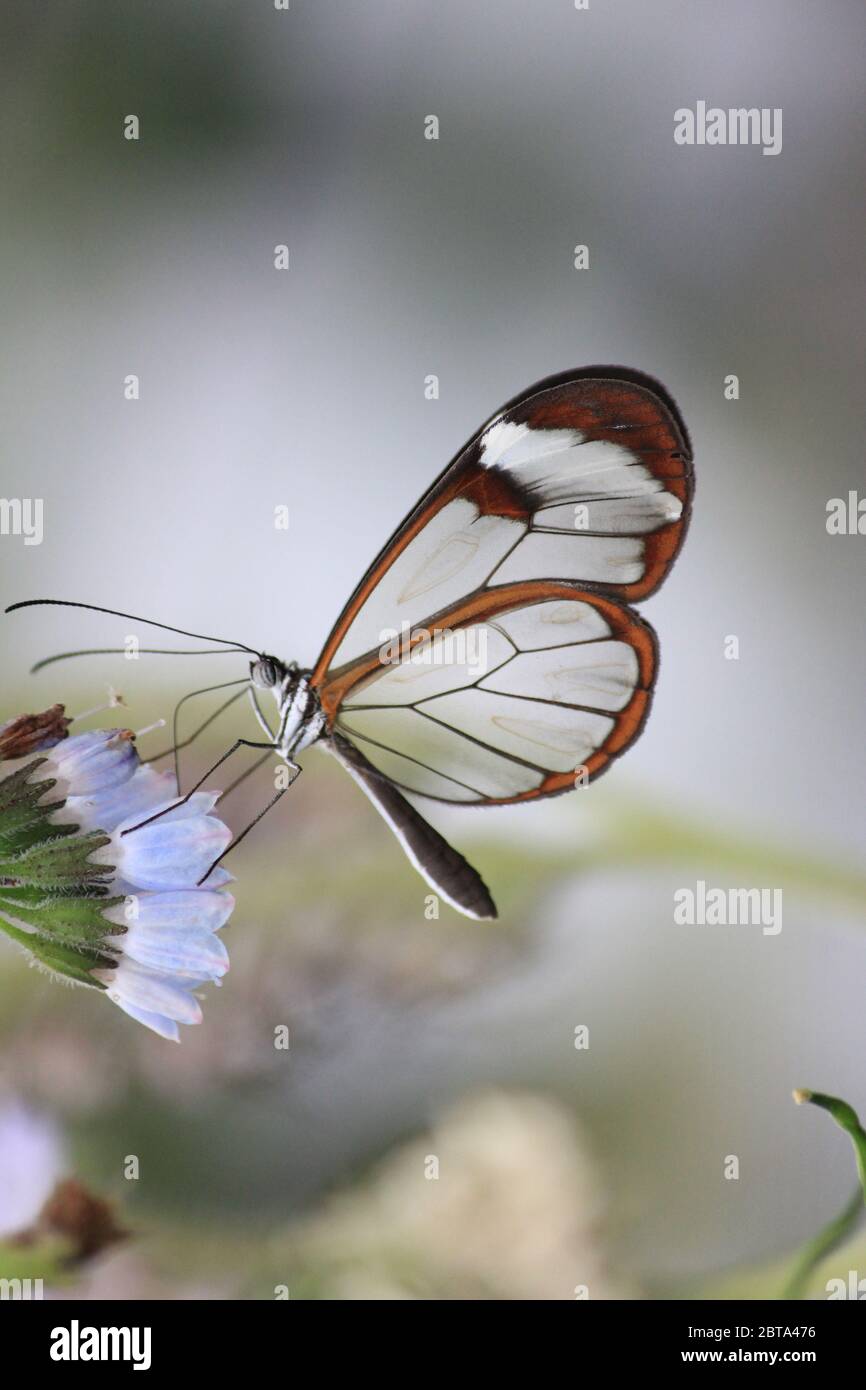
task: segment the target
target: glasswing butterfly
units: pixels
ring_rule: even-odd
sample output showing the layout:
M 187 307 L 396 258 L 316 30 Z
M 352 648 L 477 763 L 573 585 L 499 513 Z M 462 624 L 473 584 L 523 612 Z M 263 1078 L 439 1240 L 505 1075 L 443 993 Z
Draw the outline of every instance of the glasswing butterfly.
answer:
M 652 594 L 664 580 L 682 544 L 690 513 L 693 479 L 689 438 L 673 400 L 659 383 L 637 372 L 601 367 L 568 372 L 541 381 L 510 401 L 475 433 L 395 532 L 358 583 L 311 670 L 245 646 L 152 624 L 250 654 L 249 674 L 241 682 L 265 736 L 263 743 L 240 738 L 196 784 L 198 788 L 240 745 L 276 751 L 297 776 L 296 756 L 314 743 L 330 751 L 358 783 L 394 831 L 410 860 L 435 891 L 470 918 L 496 917 L 494 901 L 478 872 L 426 821 L 407 795 L 469 806 L 504 805 L 555 795 L 598 777 L 635 741 L 647 718 L 659 662 L 654 629 L 630 606 Z M 267 720 L 258 701 L 266 691 L 275 698 L 275 727 Z M 228 847 L 233 848 L 284 792 L 285 787 Z M 31 600 L 11 608 L 47 603 L 86 607 L 63 600 Z

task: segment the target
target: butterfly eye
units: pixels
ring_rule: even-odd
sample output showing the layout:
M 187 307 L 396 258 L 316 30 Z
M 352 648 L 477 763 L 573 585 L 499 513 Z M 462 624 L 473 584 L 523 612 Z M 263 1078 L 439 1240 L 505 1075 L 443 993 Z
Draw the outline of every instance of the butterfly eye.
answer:
M 251 665 L 251 676 L 253 683 L 259 688 L 264 689 L 273 688 L 279 681 L 279 671 L 276 661 L 269 657 L 263 657 Z

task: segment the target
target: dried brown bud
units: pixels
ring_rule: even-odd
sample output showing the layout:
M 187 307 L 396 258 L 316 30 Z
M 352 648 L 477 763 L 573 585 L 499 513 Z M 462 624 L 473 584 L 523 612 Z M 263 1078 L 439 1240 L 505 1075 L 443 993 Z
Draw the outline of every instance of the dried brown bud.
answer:
M 59 1182 L 43 1207 L 38 1222 L 39 1228 L 46 1233 L 64 1238 L 71 1246 L 71 1260 L 76 1261 L 91 1257 L 117 1241 L 126 1239 L 129 1234 L 117 1224 L 111 1204 L 93 1194 L 78 1180 L 71 1178 Z
M 45 747 L 50 747 L 66 738 L 71 720 L 65 716 L 65 705 L 57 704 L 42 713 L 21 715 L 0 726 L 0 760 L 10 760 L 27 756 Z

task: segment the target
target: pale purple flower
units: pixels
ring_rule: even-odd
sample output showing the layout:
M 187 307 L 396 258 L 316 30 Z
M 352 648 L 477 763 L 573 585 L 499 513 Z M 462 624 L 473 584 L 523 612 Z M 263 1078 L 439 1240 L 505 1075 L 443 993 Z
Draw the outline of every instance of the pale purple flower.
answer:
M 140 765 L 131 730 L 103 730 L 72 736 L 44 753 L 45 761 L 36 774 L 40 778 L 55 777 L 59 784 L 54 794 L 84 796 L 115 788 L 128 781 Z
M 235 907 L 233 897 L 221 889 L 233 877 L 222 868 L 214 869 L 200 889 L 197 883 L 231 842 L 231 831 L 213 812 L 219 793 L 199 791 L 178 806 L 175 776 L 141 764 L 129 731 L 110 730 L 76 736 L 49 751 L 35 777 L 56 777 L 66 803 L 51 817 L 56 823 L 75 824 L 82 833 L 103 831 L 109 841 L 89 854 L 89 862 L 113 867 L 113 873 L 103 884 L 109 897 L 124 895 L 125 901 L 103 910 L 107 925 L 122 929 L 106 936 L 99 949 L 117 961 L 116 965 L 91 971 L 94 979 L 106 987 L 107 996 L 133 1018 L 164 1037 L 179 1041 L 179 1024 L 200 1023 L 202 1014 L 195 991 L 208 982 L 218 983 L 229 968 L 228 952 L 217 934 Z M 158 813 L 158 818 L 135 828 Z
M 106 919 L 127 928 L 120 944 L 124 956 L 147 968 L 185 979 L 219 978 L 229 969 L 229 961 L 225 946 L 215 934 L 227 921 L 234 907 L 234 900 L 229 893 L 204 889 L 144 893 L 127 898 L 125 903 L 105 911 Z
M 0 1238 L 19 1232 L 32 1223 L 61 1175 L 65 1160 L 60 1135 L 51 1120 L 26 1106 L 15 1098 L 0 1102 Z
M 220 819 L 208 814 L 216 799 L 214 794 L 196 792 L 189 800 L 139 828 L 134 828 L 142 818 L 138 813 L 125 817 L 112 832 L 110 843 L 91 855 L 93 862 L 113 865 L 119 879 L 140 889 L 194 888 L 212 863 L 229 846 L 232 833 Z
M 179 1024 L 196 1024 L 202 1021 L 201 1007 L 193 992 L 196 986 L 203 984 L 206 980 L 175 977 L 171 973 L 150 969 L 125 955 L 114 970 L 95 972 L 107 986 L 107 996 L 130 1016 L 168 1040 L 179 1041 Z
M 100 829 L 109 834 L 115 830 L 122 820 L 144 819 L 161 806 L 169 803 L 177 798 L 176 782 L 172 773 L 158 771 L 150 765 L 140 765 L 129 780 L 106 789 L 84 795 L 71 795 L 66 798 L 65 806 L 55 814 L 54 821 L 78 824 L 83 833 Z

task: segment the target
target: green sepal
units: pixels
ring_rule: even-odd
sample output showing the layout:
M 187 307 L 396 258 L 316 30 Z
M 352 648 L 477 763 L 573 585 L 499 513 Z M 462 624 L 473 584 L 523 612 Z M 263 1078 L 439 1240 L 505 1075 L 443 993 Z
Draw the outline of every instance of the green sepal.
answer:
M 40 800 L 56 785 L 56 779 L 48 777 L 34 782 L 30 780 L 33 774 L 46 760 L 38 757 L 0 781 L 0 856 L 15 853 L 53 837 L 75 833 L 76 827 L 71 825 L 53 826 L 49 816 L 66 805 L 63 799 L 45 803 Z
M 0 878 L 10 879 L 17 883 L 37 886 L 47 890 L 58 890 L 102 882 L 114 872 L 113 866 L 89 862 L 89 857 L 94 851 L 110 843 L 110 837 L 99 831 L 81 835 L 69 836 L 57 833 L 56 826 L 54 837 L 17 854 L 0 858 Z
M 78 827 L 71 824 L 53 825 L 46 816 L 40 813 L 34 814 L 23 807 L 14 811 L 6 812 L 0 821 L 0 855 L 5 859 L 51 839 L 76 834 Z M 47 812 L 62 807 L 64 803 L 60 802 L 58 805 L 45 808 Z
M 40 890 L 32 888 L 6 888 L 0 884 L 0 912 L 58 939 L 71 943 L 103 940 L 107 936 L 123 934 L 124 928 L 108 921 L 103 914 L 105 909 L 122 904 L 125 900 L 123 896 L 79 897 L 60 896 L 48 897 Z
M 47 760 L 39 756 L 14 772 L 0 779 L 0 815 L 9 807 L 15 806 L 23 797 L 33 802 L 56 784 L 56 779 L 48 778 L 31 783 L 30 779 L 37 768 L 43 765 Z
M 38 906 L 48 897 L 64 900 L 77 898 L 98 899 L 102 901 L 103 905 L 107 905 L 111 890 L 107 883 L 95 883 L 79 886 L 65 887 L 47 890 L 37 885 L 26 885 L 0 880 L 0 895 L 11 903 L 20 903 L 26 906 Z
M 30 948 L 37 959 L 53 970 L 82 984 L 105 990 L 106 984 L 93 978 L 91 972 L 95 969 L 104 969 L 116 966 L 117 962 L 116 958 L 83 945 L 71 946 L 43 937 L 33 937 Z
M 5 933 L 28 950 L 35 959 L 57 973 L 85 985 L 103 990 L 107 988 L 106 984 L 93 978 L 91 972 L 96 969 L 108 969 L 117 965 L 117 958 L 85 945 L 69 945 L 34 932 L 26 932 L 5 920 L 1 925 Z

